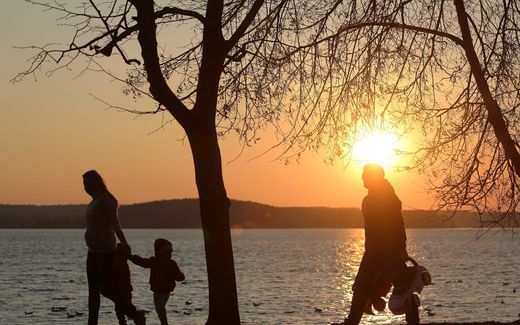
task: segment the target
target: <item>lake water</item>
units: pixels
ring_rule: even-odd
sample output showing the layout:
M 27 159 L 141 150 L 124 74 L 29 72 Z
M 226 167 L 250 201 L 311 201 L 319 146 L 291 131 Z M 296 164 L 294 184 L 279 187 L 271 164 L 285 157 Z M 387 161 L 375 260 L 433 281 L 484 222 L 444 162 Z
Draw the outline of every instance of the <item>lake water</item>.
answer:
M 351 287 L 363 250 L 363 229 L 333 229 L 275 230 L 233 230 L 234 250 L 241 319 L 244 324 L 327 324 L 344 318 L 351 299 Z M 512 321 L 520 318 L 520 236 L 505 232 L 492 232 L 477 241 L 477 230 L 469 229 L 417 230 L 407 230 L 409 254 L 430 270 L 434 284 L 423 291 L 420 312 L 422 322 L 467 321 Z M 87 290 L 85 266 L 86 248 L 83 239 L 83 230 L 10 230 L 2 229 L 0 235 L 0 324 L 86 324 L 87 315 Z M 187 281 L 178 285 L 167 306 L 168 316 L 171 324 L 204 324 L 207 314 L 207 289 L 201 230 L 145 229 L 126 229 L 125 233 L 135 253 L 144 256 L 152 256 L 154 239 L 160 237 L 172 240 L 174 247 L 174 257 L 186 275 Z M 130 264 L 134 285 L 133 302 L 140 308 L 152 311 L 147 316 L 147 324 L 160 324 L 153 308 L 152 295 L 148 285 L 148 271 Z M 388 311 L 381 314 L 363 318 L 362 324 L 404 323 L 404 316 L 392 316 Z M 100 316 L 100 324 L 117 324 L 112 302 L 102 297 Z M 60 311 L 52 311 L 53 307 L 62 307 Z M 81 314 L 72 318 L 67 315 Z

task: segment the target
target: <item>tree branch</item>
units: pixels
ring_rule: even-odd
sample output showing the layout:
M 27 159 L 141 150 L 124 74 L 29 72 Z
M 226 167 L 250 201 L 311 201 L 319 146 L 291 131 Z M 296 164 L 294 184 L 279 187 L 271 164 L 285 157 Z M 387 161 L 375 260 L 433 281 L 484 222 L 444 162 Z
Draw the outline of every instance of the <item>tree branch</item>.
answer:
M 254 19 L 257 15 L 259 10 L 263 4 L 265 0 L 255 0 L 250 10 L 246 15 L 244 19 L 236 30 L 230 38 L 226 42 L 226 54 L 234 46 L 236 45 L 238 41 L 243 35 Z
M 123 58 L 127 64 L 134 63 L 141 64 L 138 60 L 133 59 L 131 60 L 127 60 L 121 50 L 117 46 L 118 43 L 128 37 L 133 33 L 139 30 L 139 25 L 137 24 L 127 28 L 126 28 L 124 32 L 118 35 L 117 34 L 117 28 L 112 31 L 109 30 L 105 36 L 110 35 L 112 38 L 110 42 L 101 49 L 96 49 L 96 53 L 100 53 L 106 56 L 110 56 L 112 51 L 114 47 L 118 48 L 119 52 L 122 54 Z M 202 15 L 194 11 L 188 10 L 184 10 L 179 8 L 173 7 L 166 7 L 154 13 L 154 18 L 157 19 L 165 17 L 167 15 L 182 15 L 191 17 L 195 18 L 204 24 L 205 19 Z
M 190 10 L 186 10 L 175 7 L 164 7 L 164 8 L 156 12 L 155 15 L 156 18 L 161 18 L 167 15 L 168 14 L 175 15 L 179 15 L 186 16 L 194 18 L 198 20 L 203 24 L 205 24 L 205 17 L 201 14 L 195 11 Z
M 477 86 L 483 98 L 488 115 L 488 121 L 493 127 L 494 132 L 497 139 L 501 144 L 507 158 L 511 163 L 517 176 L 520 177 L 520 154 L 517 149 L 515 142 L 511 137 L 506 125 L 499 106 L 490 91 L 489 86 L 474 48 L 463 0 L 454 0 L 458 19 L 463 39 L 463 46 L 477 84 Z
M 294 48 L 294 50 L 288 53 L 286 57 L 290 56 L 298 52 L 303 49 L 307 48 L 311 48 L 322 43 L 330 41 L 338 37 L 343 34 L 348 33 L 367 27 L 373 27 L 377 26 L 386 27 L 394 29 L 401 29 L 435 35 L 438 36 L 450 39 L 456 44 L 463 47 L 463 40 L 457 36 L 444 32 L 437 30 L 410 25 L 392 22 L 380 22 L 374 21 L 372 22 L 368 22 L 352 24 L 341 27 L 337 32 L 332 35 L 322 38 L 314 42 Z
M 184 127 L 189 123 L 189 111 L 182 101 L 171 91 L 162 73 L 157 50 L 157 43 L 156 30 L 157 26 L 155 22 L 154 5 L 154 1 L 129 0 L 137 10 L 138 15 L 136 19 L 139 26 L 138 39 L 141 49 L 142 58 L 143 58 L 147 73 L 147 79 L 150 85 L 150 92 L 159 103 L 163 104 L 166 108 L 180 124 Z

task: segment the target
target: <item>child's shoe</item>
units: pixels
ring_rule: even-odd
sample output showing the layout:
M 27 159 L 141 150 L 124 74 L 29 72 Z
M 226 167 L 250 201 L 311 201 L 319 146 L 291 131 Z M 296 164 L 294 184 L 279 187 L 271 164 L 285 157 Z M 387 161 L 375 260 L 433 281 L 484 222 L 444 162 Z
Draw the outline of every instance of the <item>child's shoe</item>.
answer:
M 136 312 L 136 316 L 133 320 L 135 325 L 146 325 L 146 322 L 145 313 L 143 310 L 139 310 Z

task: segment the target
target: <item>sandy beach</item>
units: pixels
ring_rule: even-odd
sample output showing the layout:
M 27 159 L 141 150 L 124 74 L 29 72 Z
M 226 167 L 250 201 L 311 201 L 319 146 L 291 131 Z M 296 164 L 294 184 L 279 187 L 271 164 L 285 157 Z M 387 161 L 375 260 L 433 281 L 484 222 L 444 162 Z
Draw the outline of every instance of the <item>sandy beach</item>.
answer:
M 422 325 L 486 325 L 505 324 L 516 325 L 520 325 L 520 319 L 512 322 L 504 322 L 506 323 L 499 322 L 495 322 L 491 321 L 487 322 L 480 322 L 462 323 L 445 322 L 439 323 L 422 323 Z

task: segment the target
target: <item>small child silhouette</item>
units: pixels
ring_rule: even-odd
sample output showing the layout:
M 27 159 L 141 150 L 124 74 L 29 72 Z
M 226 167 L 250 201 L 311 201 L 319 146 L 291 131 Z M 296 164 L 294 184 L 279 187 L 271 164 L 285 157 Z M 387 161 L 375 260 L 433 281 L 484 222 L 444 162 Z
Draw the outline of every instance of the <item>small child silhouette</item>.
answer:
M 132 295 L 131 276 L 129 266 L 127 262 L 128 254 L 129 254 L 125 248 L 121 243 L 118 243 L 116 249 L 116 253 L 113 264 L 113 284 L 116 290 L 131 303 Z M 119 325 L 127 325 L 126 319 L 124 314 L 116 304 L 115 310 Z
M 185 277 L 183 272 L 181 272 L 177 264 L 172 258 L 172 244 L 167 239 L 155 239 L 154 246 L 155 257 L 143 258 L 137 255 L 131 255 L 128 259 L 135 264 L 145 268 L 150 268 L 150 277 L 149 281 L 151 289 L 153 293 L 155 308 L 161 323 L 161 325 L 168 325 L 167 316 L 165 307 L 171 293 L 174 289 L 176 285 L 176 281 L 183 281 Z

